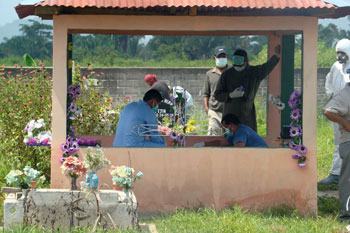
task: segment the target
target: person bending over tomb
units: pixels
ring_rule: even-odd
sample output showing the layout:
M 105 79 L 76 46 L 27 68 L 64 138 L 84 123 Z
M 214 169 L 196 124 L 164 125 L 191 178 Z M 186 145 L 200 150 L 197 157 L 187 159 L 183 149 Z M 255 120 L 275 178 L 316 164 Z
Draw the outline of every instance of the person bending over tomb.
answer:
M 236 115 L 242 123 L 248 126 L 257 132 L 256 112 L 255 109 L 254 100 L 261 82 L 272 71 L 279 61 L 280 47 L 279 45 L 275 47 L 275 54 L 264 64 L 256 66 L 249 65 L 248 57 L 245 50 L 239 49 L 234 52 L 233 59 L 233 66 L 222 73 L 214 93 L 214 98 L 219 101 L 224 102 L 224 107 L 223 116 L 230 113 Z
M 193 147 L 214 146 L 223 146 L 246 147 L 268 147 L 268 146 L 261 136 L 260 136 L 253 130 L 248 126 L 241 123 L 238 117 L 232 114 L 226 114 L 222 119 L 221 123 L 227 132 L 226 132 L 224 136 L 226 141 L 215 140 L 215 141 L 204 142 L 196 143 Z
M 163 99 L 160 93 L 156 89 L 151 89 L 144 94 L 143 100 L 139 100 L 138 102 L 133 102 L 129 104 L 125 107 L 121 113 L 120 118 L 118 122 L 117 129 L 113 144 L 114 147 L 166 147 L 165 141 L 158 131 L 157 123 L 157 119 L 155 113 L 159 104 L 160 104 Z

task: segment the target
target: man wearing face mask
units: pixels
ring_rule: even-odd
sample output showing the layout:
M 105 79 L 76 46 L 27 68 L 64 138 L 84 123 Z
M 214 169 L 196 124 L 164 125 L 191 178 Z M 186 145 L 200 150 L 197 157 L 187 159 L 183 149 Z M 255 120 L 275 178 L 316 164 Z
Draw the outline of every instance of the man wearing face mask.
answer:
M 127 105 L 123 110 L 120 115 L 117 127 L 116 135 L 113 144 L 114 147 L 165 147 L 165 141 L 158 131 L 157 120 L 155 113 L 159 104 L 160 104 L 163 98 L 159 92 L 155 89 L 151 89 L 144 94 L 143 100 L 139 100 L 138 102 L 133 102 Z
M 215 99 L 214 94 L 216 90 L 218 81 L 220 79 L 220 75 L 228 68 L 227 61 L 227 55 L 226 48 L 223 46 L 215 47 L 213 59 L 215 59 L 216 67 L 210 70 L 206 74 L 206 78 L 204 83 L 203 92 L 204 97 L 203 98 L 203 102 L 205 110 L 208 115 L 209 121 L 208 131 L 208 135 L 222 135 L 222 127 L 220 123 L 222 118 L 222 115 L 224 107 L 224 103 L 219 101 Z
M 280 47 L 279 45 L 275 47 L 275 54 L 264 64 L 256 66 L 250 66 L 249 63 L 246 51 L 241 49 L 236 50 L 233 56 L 233 66 L 222 73 L 221 77 L 217 85 L 217 88 L 214 94 L 215 99 L 224 102 L 224 110 L 223 115 L 226 115 L 230 113 L 236 115 L 242 123 L 252 128 L 255 132 L 257 131 L 256 114 L 254 103 L 254 100 L 260 84 L 263 79 L 272 71 L 279 61 Z
M 328 96 L 329 100 L 334 96 L 338 94 L 346 85 L 350 80 L 350 44 L 350 39 L 343 39 L 338 42 L 336 46 L 337 60 L 332 66 L 330 72 L 327 74 L 326 79 L 325 87 L 327 96 Z M 330 171 L 330 175 L 325 179 L 321 180 L 320 183 L 325 184 L 339 184 L 339 177 L 342 163 L 342 159 L 340 158 L 339 153 L 340 132 L 338 123 L 332 122 L 334 136 L 334 140 L 335 150 L 333 154 L 333 160 L 332 167 Z
M 231 114 L 223 116 L 221 124 L 227 131 L 225 138 L 226 138 L 226 141 L 217 140 L 213 141 L 206 142 L 202 142 L 194 144 L 194 147 L 213 146 L 223 146 L 246 147 L 268 147 L 268 146 L 261 136 L 260 136 L 254 131 L 249 127 L 241 123 L 237 116 Z

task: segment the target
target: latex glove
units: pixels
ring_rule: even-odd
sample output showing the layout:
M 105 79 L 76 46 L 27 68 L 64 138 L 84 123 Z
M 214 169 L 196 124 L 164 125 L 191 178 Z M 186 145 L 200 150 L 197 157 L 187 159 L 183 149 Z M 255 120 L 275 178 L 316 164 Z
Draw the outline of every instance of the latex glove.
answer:
M 193 145 L 195 147 L 205 147 L 205 143 L 204 142 L 200 142 Z
M 243 96 L 244 95 L 244 91 L 240 89 L 242 88 L 239 87 L 237 88 L 233 91 L 234 92 L 229 93 L 229 97 L 232 98 L 238 98 Z

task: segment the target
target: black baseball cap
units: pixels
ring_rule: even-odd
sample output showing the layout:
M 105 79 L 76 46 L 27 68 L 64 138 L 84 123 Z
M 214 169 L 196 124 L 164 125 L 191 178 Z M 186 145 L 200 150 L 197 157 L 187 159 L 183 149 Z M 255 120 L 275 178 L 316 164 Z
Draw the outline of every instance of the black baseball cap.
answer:
M 226 48 L 223 46 L 219 46 L 215 48 L 214 52 L 214 56 L 217 56 L 221 54 L 227 54 Z

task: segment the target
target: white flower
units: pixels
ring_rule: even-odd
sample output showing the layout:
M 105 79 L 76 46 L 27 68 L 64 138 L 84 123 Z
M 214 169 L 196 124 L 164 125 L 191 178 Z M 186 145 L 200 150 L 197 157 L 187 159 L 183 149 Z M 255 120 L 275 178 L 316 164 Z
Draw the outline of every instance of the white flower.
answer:
M 34 125 L 35 128 L 38 129 L 46 126 L 45 125 L 45 124 L 43 119 L 40 119 L 36 121 Z
M 31 120 L 28 124 L 28 134 L 31 133 L 32 133 L 32 132 L 35 128 L 35 120 Z
M 42 131 L 44 132 L 40 132 L 37 136 L 37 137 L 40 141 L 41 142 L 46 139 L 52 140 L 51 139 L 51 132 L 49 131 Z

